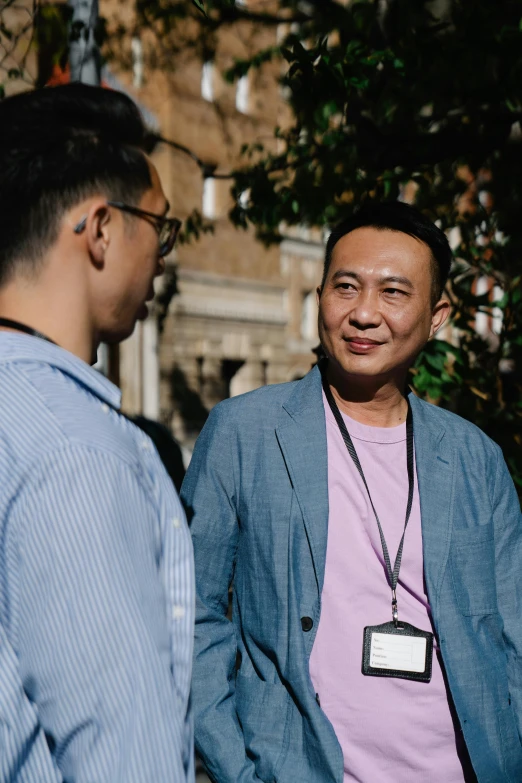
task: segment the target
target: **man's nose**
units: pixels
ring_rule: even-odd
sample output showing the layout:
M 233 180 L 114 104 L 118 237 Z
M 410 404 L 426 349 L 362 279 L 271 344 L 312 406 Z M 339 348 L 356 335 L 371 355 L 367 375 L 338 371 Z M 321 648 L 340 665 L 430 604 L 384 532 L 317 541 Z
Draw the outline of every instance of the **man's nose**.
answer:
M 379 325 L 381 318 L 378 293 L 370 291 L 361 291 L 354 302 L 354 306 L 349 313 L 349 317 L 350 323 L 366 328 Z

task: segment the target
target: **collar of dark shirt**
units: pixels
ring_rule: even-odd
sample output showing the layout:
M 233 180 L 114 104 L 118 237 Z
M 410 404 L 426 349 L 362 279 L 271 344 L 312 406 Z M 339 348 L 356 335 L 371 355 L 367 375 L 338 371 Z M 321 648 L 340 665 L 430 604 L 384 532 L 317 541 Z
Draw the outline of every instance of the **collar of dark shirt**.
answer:
M 54 344 L 33 336 L 0 330 L 0 366 L 5 363 L 39 362 L 54 367 L 68 375 L 114 409 L 119 410 L 121 403 L 121 393 L 119 389 L 99 372 L 75 355 Z

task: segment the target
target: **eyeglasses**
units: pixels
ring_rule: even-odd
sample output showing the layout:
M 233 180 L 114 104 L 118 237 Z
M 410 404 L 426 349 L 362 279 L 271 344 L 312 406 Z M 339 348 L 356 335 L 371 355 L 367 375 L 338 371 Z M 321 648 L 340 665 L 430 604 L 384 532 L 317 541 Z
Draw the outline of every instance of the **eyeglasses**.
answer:
M 159 256 L 162 257 L 169 254 L 174 246 L 177 237 L 182 224 L 180 220 L 176 218 L 169 218 L 117 201 L 107 201 L 107 205 L 122 211 L 144 219 L 153 224 L 157 231 L 159 243 Z M 87 217 L 84 217 L 73 229 L 76 234 L 82 233 L 86 228 Z

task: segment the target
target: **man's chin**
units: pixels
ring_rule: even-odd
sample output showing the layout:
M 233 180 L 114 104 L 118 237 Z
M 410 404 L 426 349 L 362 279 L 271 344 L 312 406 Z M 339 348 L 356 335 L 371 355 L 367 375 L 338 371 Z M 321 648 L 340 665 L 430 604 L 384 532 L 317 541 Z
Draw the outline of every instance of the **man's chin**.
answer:
M 148 307 L 146 303 L 143 303 L 143 304 L 140 308 L 136 317 L 138 321 L 143 321 L 147 319 L 149 314 L 149 312 Z
M 383 371 L 383 362 L 375 362 L 375 358 L 365 355 L 356 355 L 352 355 L 339 357 L 333 356 L 329 358 L 338 373 L 345 375 L 358 376 L 379 376 Z
M 334 359 L 331 363 L 330 368 L 329 377 L 333 382 L 335 378 L 342 383 L 350 383 L 361 384 L 365 386 L 369 383 L 372 385 L 376 382 L 386 382 L 390 377 L 394 375 L 394 370 L 382 364 L 369 361 L 345 361 L 341 362 Z
M 137 321 L 137 319 L 130 325 L 125 327 L 121 326 L 109 332 L 102 333 L 100 336 L 100 343 L 104 343 L 108 345 L 116 345 L 128 339 L 134 332 Z

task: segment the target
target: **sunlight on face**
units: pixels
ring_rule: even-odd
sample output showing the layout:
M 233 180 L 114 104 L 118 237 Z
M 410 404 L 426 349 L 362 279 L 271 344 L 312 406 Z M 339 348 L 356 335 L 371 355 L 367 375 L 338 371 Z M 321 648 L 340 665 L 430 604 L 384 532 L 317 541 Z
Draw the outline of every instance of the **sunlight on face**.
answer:
M 157 229 L 152 222 L 137 216 L 126 216 L 115 211 L 112 217 L 115 228 L 114 234 L 115 240 L 111 248 L 111 258 L 107 269 L 105 307 L 105 325 L 103 339 L 107 342 L 117 342 L 131 335 L 137 320 L 146 320 L 148 313 L 146 302 L 151 300 L 154 295 L 153 279 L 164 272 L 164 261 L 159 256 L 159 242 Z M 165 215 L 168 205 L 157 171 L 149 160 L 152 186 L 143 195 L 138 205 L 143 210 L 161 215 Z
M 322 344 L 330 360 L 343 374 L 358 377 L 403 377 L 429 338 L 448 316 L 446 304 L 438 303 L 432 308 L 432 265 L 431 251 L 425 243 L 401 232 L 364 227 L 357 229 L 341 238 L 334 248 L 328 274 L 319 297 L 319 330 Z

